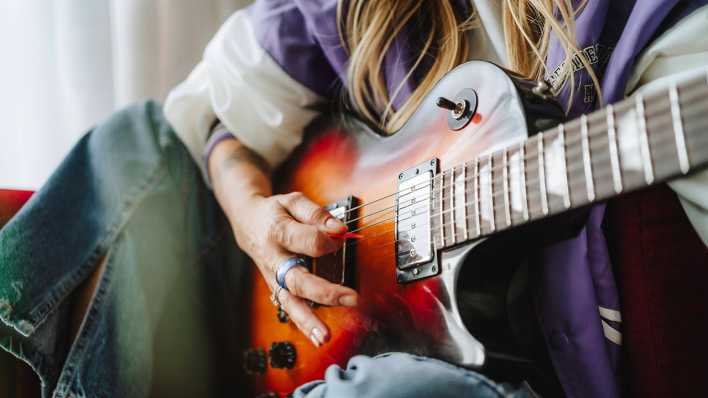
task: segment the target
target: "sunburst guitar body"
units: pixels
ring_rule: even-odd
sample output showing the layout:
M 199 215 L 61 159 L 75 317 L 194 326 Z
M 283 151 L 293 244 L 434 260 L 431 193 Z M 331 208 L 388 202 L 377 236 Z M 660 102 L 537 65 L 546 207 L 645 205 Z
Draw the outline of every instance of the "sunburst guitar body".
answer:
M 323 378 L 326 367 L 335 364 L 343 366 L 351 356 L 399 350 L 431 356 L 474 369 L 486 363 L 485 346 L 470 334 L 461 317 L 457 301 L 458 277 L 466 258 L 484 241 L 496 239 L 504 232 L 519 230 L 520 226 L 700 169 L 708 159 L 708 143 L 699 131 L 706 128 L 706 120 L 691 116 L 708 111 L 706 103 L 698 113 L 694 104 L 708 94 L 707 74 L 693 75 L 650 97 L 632 98 L 562 125 L 563 111 L 551 98 L 546 83 L 521 80 L 494 64 L 475 60 L 455 68 L 436 84 L 416 112 L 399 131 L 387 137 L 379 134 L 354 118 L 341 115 L 320 120 L 309 129 L 305 142 L 279 171 L 276 183 L 278 192 L 300 191 L 327 208 L 361 237 L 347 240 L 341 251 L 312 261 L 311 271 L 334 282 L 345 284 L 359 291 L 359 305 L 355 308 L 315 306 L 315 312 L 330 328 L 332 340 L 317 349 L 289 319 L 269 302 L 271 293 L 259 273 L 253 272 L 244 324 L 249 330 L 243 361 L 254 396 L 285 397 L 302 383 Z

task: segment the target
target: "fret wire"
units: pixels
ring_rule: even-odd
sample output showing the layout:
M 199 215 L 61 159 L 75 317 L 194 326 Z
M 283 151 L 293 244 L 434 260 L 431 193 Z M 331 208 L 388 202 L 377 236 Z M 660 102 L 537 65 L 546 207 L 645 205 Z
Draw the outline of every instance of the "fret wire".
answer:
M 644 102 L 642 94 L 638 94 L 635 101 L 638 120 L 638 130 L 640 142 L 640 147 L 644 168 L 645 180 L 647 184 L 651 184 L 654 179 L 651 157 L 649 146 L 644 108 Z
M 505 194 L 503 190 L 498 190 L 493 193 L 494 198 L 504 196 Z M 668 152 L 667 146 L 663 146 L 657 149 L 658 153 Z M 599 157 L 599 159 L 604 160 L 609 160 L 609 155 L 605 156 Z M 664 137 L 664 141 L 669 140 L 673 141 L 673 136 L 668 137 Z M 580 167 L 572 168 L 569 170 L 576 170 L 580 169 L 585 166 L 580 165 Z M 538 181 L 537 179 L 532 179 L 528 182 L 533 183 Z M 585 177 L 583 175 L 581 178 L 584 185 L 585 183 Z M 571 187 L 575 187 L 580 185 L 570 183 Z M 595 174 L 595 178 L 599 178 L 600 174 Z M 708 143 L 708 136 L 707 134 L 706 139 Z M 541 192 L 539 190 L 538 195 L 541 195 Z M 673 153 L 673 148 L 671 148 L 671 152 Z M 662 142 L 661 140 L 657 142 Z
M 610 160 L 611 164 L 614 189 L 617 194 L 621 193 L 623 188 L 622 183 L 622 178 L 620 168 L 620 164 L 618 148 L 614 112 L 614 105 L 608 105 L 606 112 L 608 132 L 608 140 L 610 155 Z
M 708 91 L 708 85 L 704 84 L 707 82 L 692 81 L 688 82 L 682 82 L 682 86 L 692 84 L 681 94 L 684 96 L 681 101 L 691 103 L 694 108 L 695 106 L 692 101 L 705 101 L 705 96 Z M 378 198 L 370 202 L 362 203 L 361 205 L 355 206 L 347 210 L 347 213 L 352 212 L 364 207 L 368 207 L 386 199 L 391 198 L 395 201 L 406 195 L 399 192 L 393 192 L 389 194 Z M 626 108 L 630 107 L 631 99 L 626 99 L 615 104 L 615 108 Z M 644 99 L 647 103 L 655 100 L 661 96 L 651 96 Z M 435 181 L 440 176 L 436 174 L 431 180 Z M 566 140 L 566 144 L 574 143 L 574 140 Z M 593 113 L 589 116 L 593 117 Z M 419 188 L 424 188 L 424 186 Z
M 701 104 L 692 104 L 686 109 L 691 109 L 689 114 L 695 114 L 698 112 L 693 112 L 698 105 L 703 106 L 702 104 L 706 101 L 702 99 Z M 701 126 L 705 125 L 706 118 L 702 116 L 697 123 Z M 525 151 L 525 147 L 523 141 L 520 145 L 520 150 L 522 153 L 522 158 L 525 159 L 525 156 L 523 156 L 523 152 Z M 673 134 L 663 137 L 664 140 L 669 139 L 674 140 Z M 416 189 L 423 188 L 430 185 L 426 184 L 421 187 Z M 521 175 L 525 178 L 526 175 L 525 172 Z M 522 187 L 524 187 L 528 184 L 522 184 Z M 525 162 L 522 162 L 522 166 L 525 165 Z M 704 140 L 700 140 L 701 144 Z M 669 147 L 667 147 L 661 147 L 665 149 Z M 672 153 L 674 148 L 671 148 Z M 478 174 L 478 170 L 477 172 L 474 174 Z M 533 160 L 533 157 L 530 159 Z M 528 200 L 525 202 L 528 203 Z M 403 195 L 399 195 L 402 197 Z M 407 195 L 409 194 L 404 194 Z
M 463 234 L 465 242 L 469 238 L 468 234 L 467 219 L 467 202 L 468 200 L 467 195 L 466 178 L 467 180 L 466 173 L 467 168 L 466 164 L 462 164 L 462 174 L 463 196 L 463 204 L 462 208 L 463 214 Z
M 675 135 L 676 146 L 681 172 L 686 175 L 690 168 L 685 140 L 685 137 L 681 117 L 679 100 L 678 95 L 678 89 L 676 83 L 671 85 L 669 94 L 670 100 L 671 112 L 673 124 L 673 128 Z
M 568 170 L 566 157 L 565 138 L 565 130 L 563 124 L 559 124 L 558 128 L 559 132 L 560 145 L 562 150 L 563 172 L 565 182 L 564 197 L 564 205 L 567 209 L 571 206 L 570 195 L 570 190 L 568 176 Z
M 529 216 L 527 197 L 527 192 L 526 185 L 527 183 L 526 178 L 525 165 L 526 161 L 525 156 L 525 144 L 523 141 L 520 145 L 520 172 L 522 179 L 521 189 L 522 189 L 521 196 L 522 194 L 522 207 L 523 219 L 528 222 Z
M 510 201 L 509 193 L 508 172 L 508 166 L 507 151 L 506 148 L 503 152 L 503 187 L 505 194 L 505 214 L 506 218 L 507 226 L 511 226 Z
M 488 160 L 489 168 L 489 196 L 491 211 L 491 216 L 490 227 L 492 232 L 496 231 L 496 224 L 495 219 L 496 215 L 494 209 L 494 199 L 493 194 L 494 190 L 494 186 L 493 179 L 494 181 L 493 166 L 493 156 L 491 153 Z
M 444 225 L 444 215 L 443 217 L 444 209 L 444 181 L 445 183 L 444 174 L 444 169 L 440 181 L 441 188 L 439 193 L 440 193 L 439 205 L 440 209 L 440 215 L 439 220 L 441 225 Z M 441 229 L 441 242 L 443 247 L 446 247 L 445 228 L 443 226 Z
M 580 119 L 581 127 L 582 146 L 583 156 L 584 171 L 586 182 L 586 190 L 588 199 L 591 203 L 595 198 L 595 191 L 593 179 L 589 146 L 588 129 L 587 115 L 582 115 Z
M 683 100 L 699 100 L 701 104 L 706 100 L 701 96 L 706 93 L 708 87 L 704 83 L 699 86 L 691 86 L 684 94 L 682 91 Z M 668 118 L 670 123 L 671 115 L 670 109 L 667 109 L 665 114 L 661 114 L 655 117 L 657 119 L 661 119 Z M 688 111 L 691 116 L 697 112 L 693 112 L 698 104 L 693 104 L 689 107 L 692 111 Z M 394 195 L 398 195 L 400 198 L 410 194 L 410 193 L 401 194 L 400 191 L 392 194 Z M 424 188 L 430 184 L 428 183 L 418 186 L 416 184 L 416 190 Z M 652 97 L 645 98 L 645 102 L 649 102 L 656 99 Z M 588 131 L 601 131 L 603 129 L 593 128 Z M 366 206 L 373 204 L 373 202 L 369 202 L 364 204 Z M 627 107 L 626 101 L 625 99 L 623 107 Z M 566 144 L 572 141 L 570 140 L 566 140 Z M 521 144 L 522 151 L 524 148 L 522 142 Z M 609 113 L 608 111 L 608 117 L 613 117 Z M 380 199 L 388 198 L 390 195 L 387 196 Z M 533 161 L 533 157 L 529 160 Z M 616 133 L 614 138 L 617 138 Z M 437 176 L 432 179 L 436 179 Z M 396 198 L 392 199 L 396 201 Z M 682 108 L 681 110 L 685 112 Z
M 538 142 L 538 163 L 539 183 L 539 187 L 541 194 L 542 211 L 544 215 L 548 214 L 547 192 L 546 191 L 544 156 L 544 148 L 543 143 L 542 134 L 537 134 Z
M 374 235 L 366 236 L 365 239 L 383 235 L 383 234 L 388 233 L 394 232 L 394 230 L 389 230 Z M 706 140 L 701 142 L 701 150 L 705 150 L 708 151 L 708 140 Z M 601 172 L 597 177 L 602 181 L 607 174 Z M 577 186 L 585 185 L 584 178 L 582 178 L 581 181 L 577 181 Z M 361 241 L 357 241 L 352 244 L 356 244 Z M 576 182 L 571 185 L 576 186 Z M 441 227 L 437 227 L 433 229 L 438 229 Z M 407 219 L 403 219 L 400 221 L 404 221 Z M 673 151 L 671 156 L 674 156 Z M 661 159 L 658 156 L 657 159 Z M 437 216 L 436 214 L 432 217 Z M 639 186 L 635 188 L 640 188 Z M 447 226 L 448 224 L 443 225 Z
M 477 157 L 474 164 L 475 169 L 474 170 L 474 179 L 475 189 L 474 193 L 475 199 L 475 207 L 477 237 L 481 235 L 481 208 L 479 200 L 480 194 L 480 189 L 479 185 L 480 181 L 479 170 L 479 160 Z
M 456 241 L 455 218 L 455 200 L 454 202 L 455 195 L 454 191 L 455 189 L 454 178 L 455 172 L 455 168 L 453 167 L 450 173 L 450 185 L 449 189 L 450 191 L 450 198 L 451 216 L 451 229 L 450 227 L 451 233 L 452 242 L 454 245 Z
M 675 149 L 670 148 L 666 145 L 660 145 L 657 150 L 657 154 L 661 154 L 665 152 L 671 151 L 673 153 Z M 659 139 L 656 143 L 657 145 L 661 144 L 665 141 L 673 141 L 674 139 L 673 135 L 669 135 Z M 498 190 L 492 194 L 495 198 L 506 194 L 503 190 Z M 577 170 L 582 167 L 585 167 L 582 165 L 577 165 L 580 167 L 570 168 L 568 170 Z M 598 159 L 605 160 L 609 160 L 609 153 L 607 156 L 601 157 Z M 699 141 L 701 146 L 704 141 L 708 141 L 708 136 L 706 136 L 705 139 Z M 437 187 L 434 189 L 434 193 L 438 194 L 440 189 L 441 188 Z M 401 210 L 411 206 L 412 205 L 408 205 L 400 208 L 399 210 Z M 538 181 L 535 179 L 527 180 L 532 183 Z M 443 200 L 449 199 L 443 195 Z M 426 195 L 425 192 L 421 198 L 422 198 Z M 583 182 L 585 177 L 583 176 Z M 572 183 L 571 186 L 575 186 Z M 541 194 L 539 190 L 539 195 Z

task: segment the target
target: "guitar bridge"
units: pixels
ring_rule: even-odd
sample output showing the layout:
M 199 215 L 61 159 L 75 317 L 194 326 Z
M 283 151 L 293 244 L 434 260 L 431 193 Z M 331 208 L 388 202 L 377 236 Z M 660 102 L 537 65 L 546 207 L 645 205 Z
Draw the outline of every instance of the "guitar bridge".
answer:
M 436 252 L 433 245 L 431 229 L 431 214 L 434 180 L 438 167 L 438 161 L 433 159 L 403 172 L 399 174 L 398 193 L 396 200 L 396 247 L 397 279 L 398 283 L 406 283 L 435 275 L 440 271 L 436 265 Z

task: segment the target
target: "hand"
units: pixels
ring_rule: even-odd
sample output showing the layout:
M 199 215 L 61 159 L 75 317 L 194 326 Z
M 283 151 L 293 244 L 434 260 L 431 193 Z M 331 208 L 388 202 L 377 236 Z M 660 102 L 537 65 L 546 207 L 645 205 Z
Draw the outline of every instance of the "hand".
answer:
M 238 244 L 254 261 L 271 290 L 277 289 L 276 274 L 278 266 L 289 258 L 299 255 L 318 257 L 338 250 L 343 243 L 341 239 L 332 239 L 329 234 L 340 234 L 347 230 L 346 226 L 321 207 L 310 200 L 302 193 L 268 196 L 253 195 L 247 200 L 241 200 L 233 215 L 232 225 Z M 302 332 L 318 347 L 330 339 L 329 332 L 326 326 L 314 313 L 307 300 L 330 306 L 355 306 L 357 302 L 357 293 L 352 289 L 332 283 L 310 273 L 305 267 L 297 266 L 286 274 L 285 282 L 289 290 L 279 289 L 278 298 L 284 310 Z

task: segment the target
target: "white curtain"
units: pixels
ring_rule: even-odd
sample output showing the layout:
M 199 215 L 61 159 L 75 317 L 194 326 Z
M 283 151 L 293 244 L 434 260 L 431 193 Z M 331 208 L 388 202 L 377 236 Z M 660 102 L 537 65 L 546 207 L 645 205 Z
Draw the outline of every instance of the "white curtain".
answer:
M 139 100 L 152 98 L 162 101 L 171 88 L 185 78 L 200 57 L 207 42 L 226 18 L 250 0 L 0 0 L 0 188 L 39 188 L 72 146 L 87 129 L 121 107 Z

